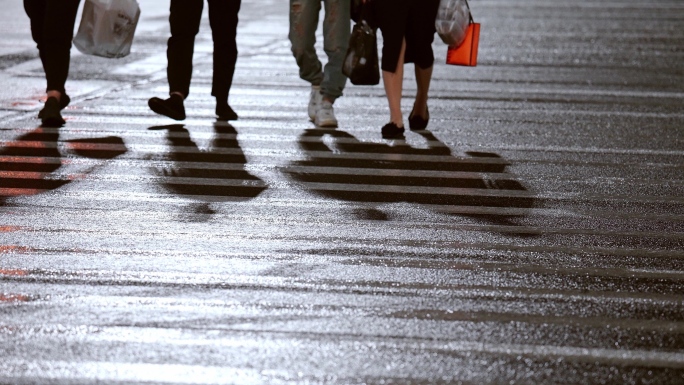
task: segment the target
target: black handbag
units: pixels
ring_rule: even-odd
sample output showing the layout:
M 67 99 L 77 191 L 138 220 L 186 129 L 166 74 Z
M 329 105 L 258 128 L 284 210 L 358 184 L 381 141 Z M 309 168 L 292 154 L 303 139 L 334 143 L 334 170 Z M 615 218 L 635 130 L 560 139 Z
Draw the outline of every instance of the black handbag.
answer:
M 343 64 L 342 71 L 354 85 L 374 85 L 379 84 L 380 76 L 376 33 L 362 16 L 354 26 L 352 30 L 349 42 L 349 46 Z M 362 8 L 361 12 L 363 16 L 364 11 Z

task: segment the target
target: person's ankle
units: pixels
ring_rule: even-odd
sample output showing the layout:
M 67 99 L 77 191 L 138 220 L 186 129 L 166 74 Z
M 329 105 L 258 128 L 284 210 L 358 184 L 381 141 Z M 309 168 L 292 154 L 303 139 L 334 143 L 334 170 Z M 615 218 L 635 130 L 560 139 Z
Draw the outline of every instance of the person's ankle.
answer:
M 54 90 L 49 90 L 51 91 L 47 91 L 47 98 L 45 99 L 53 97 L 54 98 L 58 101 L 60 101 L 62 93 L 58 91 Z
M 391 116 L 390 118 L 390 122 L 393 123 L 398 127 L 402 127 L 404 126 L 403 121 L 403 116 L 398 116 L 400 117 L 395 116 Z
M 425 100 L 416 100 L 414 103 L 412 111 L 412 115 L 416 115 L 422 117 L 420 118 L 426 119 L 427 117 L 427 101 Z
M 220 99 L 217 98 L 215 113 L 220 121 L 226 121 L 237 120 L 238 116 L 226 100 Z

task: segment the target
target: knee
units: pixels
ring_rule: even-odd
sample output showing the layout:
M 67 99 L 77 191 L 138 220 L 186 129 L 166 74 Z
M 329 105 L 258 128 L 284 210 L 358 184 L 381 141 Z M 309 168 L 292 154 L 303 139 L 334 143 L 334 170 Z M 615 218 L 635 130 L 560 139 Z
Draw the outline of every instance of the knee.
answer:
M 295 49 L 294 46 L 291 51 L 293 56 L 298 64 L 302 65 L 302 64 L 307 62 L 305 53 L 304 51 L 300 49 Z
M 49 34 L 45 34 L 43 38 L 38 41 L 37 46 L 39 50 L 63 51 L 70 51 L 72 44 L 72 39 L 71 35 Z
M 222 52 L 229 56 L 233 57 L 237 57 L 238 56 L 238 52 L 237 45 L 233 44 L 225 44 L 221 46 L 214 45 L 214 52 Z
M 423 40 L 424 41 L 416 40 L 418 41 L 407 42 L 407 46 L 406 55 L 412 61 L 419 67 L 423 69 L 426 69 L 432 66 L 434 62 L 434 53 L 432 47 L 431 42 Z
M 417 53 L 414 63 L 420 68 L 423 69 L 427 69 L 433 66 L 434 62 L 434 54 L 432 49 L 429 48 Z
M 196 36 L 199 32 L 199 25 L 198 27 L 181 24 L 177 25 L 172 25 L 171 32 L 171 37 L 175 40 L 185 40 L 192 39 L 194 40 Z
M 290 38 L 291 44 L 291 51 L 294 57 L 296 58 L 300 58 L 305 56 L 307 52 L 307 48 L 302 39 L 299 39 L 291 36 Z

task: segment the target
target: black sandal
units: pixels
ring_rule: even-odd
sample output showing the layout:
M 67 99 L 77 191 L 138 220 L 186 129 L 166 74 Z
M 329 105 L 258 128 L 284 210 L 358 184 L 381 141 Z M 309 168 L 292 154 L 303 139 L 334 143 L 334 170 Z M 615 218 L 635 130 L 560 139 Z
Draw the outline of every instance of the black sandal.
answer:
M 383 126 L 381 131 L 382 133 L 382 137 L 386 139 L 390 139 L 400 137 L 404 135 L 405 129 L 404 127 L 400 127 L 395 124 L 396 123 L 391 122 Z
M 410 129 L 413 130 L 423 130 L 427 127 L 429 120 L 429 111 L 426 105 L 426 118 L 422 118 L 422 117 L 415 114 L 413 110 L 412 111 L 408 119 Z

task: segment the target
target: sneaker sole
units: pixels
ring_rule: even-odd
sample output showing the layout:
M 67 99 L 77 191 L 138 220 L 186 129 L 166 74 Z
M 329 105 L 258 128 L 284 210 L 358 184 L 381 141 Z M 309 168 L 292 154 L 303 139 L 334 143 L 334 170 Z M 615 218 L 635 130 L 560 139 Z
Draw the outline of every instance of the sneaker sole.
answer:
M 321 122 L 314 122 L 317 126 L 322 127 L 330 128 L 334 128 L 338 127 L 338 122 L 336 121 L 323 121 Z

